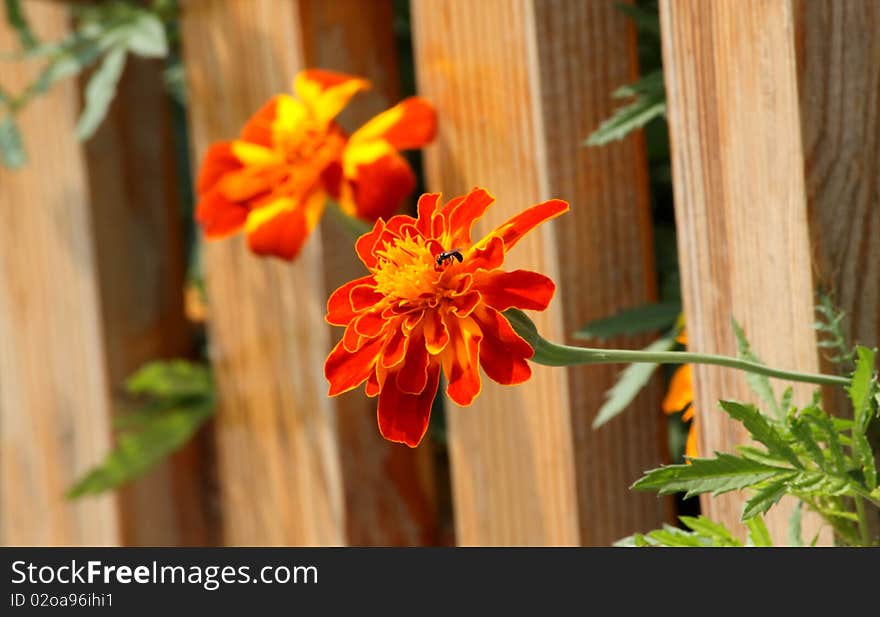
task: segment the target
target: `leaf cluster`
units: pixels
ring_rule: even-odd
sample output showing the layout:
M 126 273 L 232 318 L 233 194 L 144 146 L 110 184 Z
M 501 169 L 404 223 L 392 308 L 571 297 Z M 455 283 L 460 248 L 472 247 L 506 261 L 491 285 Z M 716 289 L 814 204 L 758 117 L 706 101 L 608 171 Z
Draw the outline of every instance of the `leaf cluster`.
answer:
M 163 362 L 152 362 L 141 368 L 126 381 L 127 394 L 138 402 L 128 411 L 120 415 L 116 423 L 116 446 L 101 463 L 91 469 L 68 490 L 67 497 L 72 498 L 99 493 L 115 488 L 136 478 L 188 442 L 202 425 L 213 415 L 215 407 L 214 385 L 208 366 L 181 360 Z

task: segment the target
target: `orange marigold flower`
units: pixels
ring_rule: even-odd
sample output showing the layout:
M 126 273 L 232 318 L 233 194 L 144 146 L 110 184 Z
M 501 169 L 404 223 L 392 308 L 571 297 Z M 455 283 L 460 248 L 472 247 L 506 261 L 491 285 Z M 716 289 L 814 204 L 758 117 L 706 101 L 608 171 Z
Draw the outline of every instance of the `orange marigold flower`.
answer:
M 418 219 L 398 214 L 386 222 L 379 218 L 372 231 L 360 237 L 355 249 L 370 273 L 337 289 L 328 300 L 327 322 L 347 328 L 324 364 L 331 397 L 365 384 L 366 395 L 378 397 L 378 422 L 381 435 L 390 440 L 416 447 L 427 429 L 432 403 L 438 389 L 441 368 L 447 380 L 447 395 L 459 405 L 469 406 L 481 390 L 480 365 L 488 377 L 504 385 L 523 383 L 532 374 L 527 360 L 535 352 L 512 328 L 501 312 L 510 308 L 542 310 L 547 307 L 556 288 L 551 278 L 528 270 L 502 271 L 506 252 L 534 227 L 567 211 L 569 205 L 560 199 L 543 202 L 520 213 L 475 243 L 471 242 L 471 227 L 495 200 L 485 189 L 478 188 L 441 206 L 439 194 L 423 194 L 418 203 Z
M 334 120 L 354 94 L 369 87 L 368 81 L 329 71 L 312 69 L 300 72 L 294 80 L 295 97 L 285 94 L 276 95 L 246 123 L 238 140 L 212 144 L 207 153 L 197 179 L 198 202 L 195 216 L 207 238 L 222 238 L 244 229 L 251 251 L 261 255 L 271 255 L 293 260 L 322 215 L 328 197 L 337 200 L 346 213 L 371 221 L 392 215 L 416 184 L 413 172 L 398 151 L 422 147 L 433 139 L 437 125 L 433 107 L 423 99 L 414 96 L 378 115 L 348 137 Z
M 692 369 L 691 365 L 685 364 L 678 368 L 674 373 L 670 381 L 669 388 L 662 402 L 662 410 L 668 414 L 682 412 L 682 420 L 690 422 L 690 427 L 685 447 L 685 456 L 690 457 L 698 457 L 697 444 L 697 425 L 693 403 Z

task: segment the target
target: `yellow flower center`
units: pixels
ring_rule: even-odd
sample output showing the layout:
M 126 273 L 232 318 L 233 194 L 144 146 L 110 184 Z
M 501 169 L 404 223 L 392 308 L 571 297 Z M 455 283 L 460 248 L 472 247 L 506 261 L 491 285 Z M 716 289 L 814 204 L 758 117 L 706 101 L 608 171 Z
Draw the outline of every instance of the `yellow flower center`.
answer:
M 393 302 L 426 300 L 438 296 L 438 283 L 442 272 L 438 270 L 435 259 L 422 236 L 412 237 L 408 235 L 401 240 L 391 243 L 386 242 L 383 249 L 376 252 L 378 262 L 374 273 L 377 291 Z

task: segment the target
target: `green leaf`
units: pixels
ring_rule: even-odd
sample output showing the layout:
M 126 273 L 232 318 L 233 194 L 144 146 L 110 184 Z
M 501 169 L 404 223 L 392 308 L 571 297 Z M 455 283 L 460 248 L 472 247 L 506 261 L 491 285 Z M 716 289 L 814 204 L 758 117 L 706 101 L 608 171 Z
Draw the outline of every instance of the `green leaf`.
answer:
M 809 406 L 800 411 L 800 417 L 812 424 L 815 428 L 821 440 L 825 442 L 832 462 L 837 473 L 842 474 L 846 473 L 849 466 L 845 456 L 838 432 L 831 418 L 826 412 L 815 406 Z
M 9 113 L 0 123 L 0 157 L 4 166 L 11 169 L 20 168 L 26 161 L 26 157 L 20 132 L 14 117 Z
M 574 333 L 574 337 L 580 339 L 593 339 L 606 340 L 613 337 L 631 335 L 654 332 L 658 330 L 664 330 L 673 326 L 681 313 L 681 302 L 662 302 L 642 305 L 634 308 L 624 309 L 609 317 L 591 321 L 580 330 Z
M 621 87 L 611 95 L 615 98 L 635 97 L 634 101 L 618 109 L 593 132 L 583 144 L 589 146 L 600 146 L 624 137 L 633 131 L 645 125 L 653 119 L 664 115 L 666 111 L 665 89 L 662 70 L 657 70 L 642 77 L 634 83 Z
M 181 105 L 185 106 L 187 103 L 187 92 L 185 74 L 185 68 L 183 62 L 178 60 L 166 68 L 163 73 L 163 80 L 167 90 L 176 101 Z
M 852 450 L 854 458 L 859 462 L 862 470 L 866 487 L 871 491 L 877 488 L 877 469 L 872 447 L 864 434 L 853 433 Z
M 767 376 L 746 372 L 745 377 L 750 387 L 772 410 L 777 418 L 782 416 L 773 389 Z M 743 330 L 733 318 L 732 323 L 738 347 L 738 356 L 743 359 L 760 364 L 764 364 L 752 350 Z
M 659 365 L 651 363 L 635 363 L 627 366 L 621 373 L 615 385 L 606 392 L 606 400 L 598 412 L 592 424 L 592 428 L 597 429 L 624 411 L 648 382 Z M 644 351 L 666 351 L 672 349 L 675 344 L 675 334 L 673 333 L 650 344 Z
M 877 383 L 874 375 L 875 351 L 859 345 L 856 348 L 856 368 L 852 375 L 847 391 L 854 407 L 854 432 L 865 434 L 872 415 L 871 411 L 872 399 L 876 393 Z
M 127 47 L 132 53 L 144 57 L 165 57 L 168 53 L 168 44 L 165 30 L 161 20 L 156 15 L 144 10 L 138 10 L 131 23 L 127 28 Z
M 39 44 L 31 29 L 22 9 L 21 0 L 5 0 L 6 15 L 6 19 L 9 25 L 17 32 L 22 48 L 28 50 L 35 48 Z
M 796 468 L 801 468 L 802 464 L 795 453 L 788 445 L 774 426 L 773 427 L 754 405 L 740 403 L 733 401 L 720 401 L 719 406 L 733 418 L 743 424 L 753 438 L 767 447 L 769 453 L 784 459 Z
M 91 137 L 97 129 L 104 118 L 115 95 L 118 82 L 121 76 L 125 64 L 126 52 L 124 48 L 118 47 L 108 52 L 100 66 L 91 77 L 85 91 L 85 105 L 77 124 L 77 135 L 82 141 Z
M 772 547 L 773 545 L 769 532 L 762 518 L 760 517 L 755 517 L 744 521 L 749 531 L 748 535 L 749 545 L 756 547 Z
M 788 476 L 780 476 L 768 482 L 765 486 L 755 492 L 755 494 L 745 502 L 743 511 L 741 516 L 741 520 L 745 521 L 756 516 L 764 514 L 786 494 L 787 488 Z
M 722 524 L 701 515 L 700 517 L 680 516 L 679 518 L 688 528 L 704 537 L 712 540 L 714 546 L 741 546 L 739 540 Z
M 802 521 L 803 503 L 800 499 L 790 515 L 787 534 L 789 547 L 803 547 Z
M 136 395 L 146 395 L 161 399 L 171 399 L 175 400 L 206 397 L 212 396 L 214 388 L 210 370 L 206 365 L 182 360 L 152 362 L 145 365 L 126 380 L 126 388 L 129 393 Z
M 670 465 L 649 471 L 631 487 L 636 490 L 655 490 L 662 494 L 684 491 L 686 498 L 696 494 L 709 493 L 716 495 L 729 491 L 741 489 L 776 477 L 782 474 L 788 474 L 793 470 L 770 466 L 750 460 L 736 457 L 729 454 L 717 453 L 715 459 L 698 458 L 690 459 L 690 464 L 680 465 Z
M 159 413 L 140 431 L 126 433 L 119 437 L 117 445 L 101 464 L 88 471 L 85 476 L 71 487 L 67 493 L 67 498 L 75 498 L 91 494 L 96 494 L 119 486 L 141 475 L 162 459 L 185 444 L 195 432 L 213 413 L 213 402 L 204 400 L 190 405 L 184 405 Z

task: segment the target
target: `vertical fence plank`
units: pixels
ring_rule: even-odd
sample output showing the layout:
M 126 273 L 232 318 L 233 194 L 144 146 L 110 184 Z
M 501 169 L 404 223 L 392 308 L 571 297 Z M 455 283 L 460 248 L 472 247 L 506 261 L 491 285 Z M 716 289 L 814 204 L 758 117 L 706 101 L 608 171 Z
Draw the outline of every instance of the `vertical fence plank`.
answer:
M 637 77 L 635 33 L 612 2 L 542 1 L 461 3 L 450 0 L 418 0 L 413 4 L 417 70 L 422 93 L 437 102 L 441 118 L 439 143 L 427 153 L 430 186 L 451 198 L 477 184 L 487 187 L 499 199 L 482 224 L 484 231 L 528 206 L 553 196 L 570 200 L 573 211 L 524 240 L 511 255 L 505 267 L 525 267 L 549 273 L 559 284 L 556 298 L 546 314 L 535 317 L 540 330 L 550 339 L 565 340 L 587 321 L 656 298 L 644 147 L 640 136 L 599 149 L 582 147 L 581 142 L 614 108 L 609 92 Z M 598 366 L 566 370 L 535 367 L 533 379 L 519 387 L 497 387 L 484 377 L 483 391 L 471 409 L 450 408 L 448 418 L 456 524 L 459 544 L 604 545 L 634 531 L 654 528 L 668 516 L 669 503 L 652 495 L 632 494 L 627 488 L 644 470 L 662 462 L 665 442 L 657 389 L 651 386 L 625 414 L 597 432 L 589 427 L 620 367 Z
M 171 121 L 171 108 L 162 79 L 163 62 L 129 57 L 117 94 L 105 120 L 85 148 L 107 352 L 108 376 L 114 397 L 122 395 L 125 378 L 150 360 L 189 357 L 194 353 L 194 335 L 184 315 L 183 290 L 186 262 L 183 235 L 181 192 L 177 176 Z M 203 477 L 204 447 L 199 438 L 119 492 L 125 545 L 203 545 L 212 543 L 206 484 Z
M 819 369 L 813 312 L 813 276 L 834 290 L 853 319 L 852 332 L 868 344 L 876 344 L 878 318 L 877 248 L 866 240 L 877 236 L 878 82 L 880 69 L 876 6 L 869 2 L 836 3 L 781 0 L 770 2 L 661 3 L 683 293 L 691 345 L 699 351 L 735 354 L 730 317 L 740 320 L 757 352 L 770 364 L 811 371 Z M 751 398 L 742 376 L 730 371 L 701 367 L 696 372 L 696 405 L 702 411 L 702 451 L 728 450 L 746 437 L 737 427 L 715 412 L 718 398 Z M 707 513 L 733 525 L 739 518 L 742 497 L 734 495 L 704 501 Z M 770 513 L 770 526 L 776 538 L 785 538 L 785 507 Z M 803 386 L 795 391 L 803 402 L 812 389 Z
M 316 233 L 293 265 L 255 258 L 246 251 L 240 238 L 207 244 L 205 257 L 211 314 L 212 356 L 222 399 L 217 422 L 219 469 L 226 536 L 229 544 L 270 544 L 417 543 L 424 540 L 431 518 L 430 487 L 413 465 L 417 459 L 376 441 L 370 441 L 347 424 L 346 414 L 369 414 L 369 433 L 376 433 L 374 410 L 362 403 L 329 401 L 321 369 L 332 338 L 323 320 L 329 280 L 324 259 L 342 248 L 328 244 Z M 246 119 L 271 95 L 288 90 L 295 72 L 313 58 L 340 63 L 326 68 L 344 70 L 360 66 L 390 72 L 394 67 L 358 63 L 391 41 L 369 38 L 373 3 L 345 3 L 332 7 L 301 3 L 204 1 L 184 2 L 184 43 L 190 89 L 191 121 L 197 160 L 211 141 L 234 137 Z M 336 9 L 346 14 L 336 22 L 339 48 L 332 52 L 311 50 L 309 43 L 327 45 L 323 34 L 307 31 Z M 339 57 L 352 30 L 371 43 L 365 48 L 350 48 L 351 56 Z M 367 530 L 356 521 L 365 520 L 382 528 Z M 381 86 L 394 83 L 366 74 Z M 365 497 L 358 484 L 375 494 Z
M 6 220 L 0 232 L 0 452 L 2 517 L 0 521 L 0 542 L 5 545 L 113 545 L 120 541 L 116 495 L 108 495 L 72 503 L 65 501 L 64 491 L 110 448 L 110 408 L 91 221 L 86 170 L 74 129 L 79 102 L 75 82 L 65 81 L 31 103 L 20 115 L 20 125 L 30 161 L 16 172 L 0 168 L 0 199 Z M 67 32 L 67 10 L 44 2 L 28 4 L 28 16 L 39 36 L 55 40 Z M 19 92 L 37 75 L 38 65 L 6 62 L 1 85 L 10 92 Z M 15 36 L 5 23 L 0 26 L 0 49 L 15 49 Z

